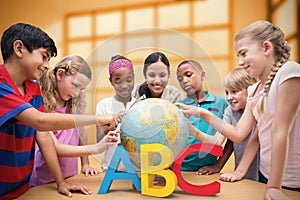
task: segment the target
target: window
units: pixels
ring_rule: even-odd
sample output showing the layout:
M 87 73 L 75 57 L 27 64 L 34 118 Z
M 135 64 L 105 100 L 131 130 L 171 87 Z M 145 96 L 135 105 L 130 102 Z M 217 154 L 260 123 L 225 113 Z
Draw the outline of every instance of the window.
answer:
M 206 87 L 218 94 L 223 96 L 222 78 L 233 66 L 231 57 L 233 48 L 231 42 L 232 40 L 230 18 L 231 0 L 212 0 L 208 1 L 178 1 L 140 5 L 123 6 L 118 8 L 95 10 L 88 12 L 72 13 L 67 15 L 65 22 L 66 27 L 65 46 L 66 46 L 64 54 L 79 54 L 87 59 L 93 70 L 93 80 L 86 90 L 89 101 L 87 109 L 88 113 L 94 113 L 96 104 L 99 100 L 113 95 L 113 88 L 109 85 L 107 69 L 111 56 L 121 54 L 131 59 L 134 63 L 136 76 L 135 83 L 145 81 L 142 72 L 143 62 L 147 55 L 154 51 L 161 51 L 165 53 L 169 59 L 172 65 L 170 84 L 180 87 L 177 81 L 175 72 L 178 64 L 185 59 L 194 59 L 200 62 L 203 66 L 209 77 L 206 81 Z
M 298 0 L 288 0 L 284 1 L 268 1 L 269 5 L 268 4 L 270 14 L 269 17 L 271 22 L 277 25 L 283 30 L 284 30 L 286 40 L 291 47 L 291 60 L 295 61 L 300 62 L 300 33 L 299 26 L 296 25 L 299 24 L 299 11 L 298 7 L 299 9 L 300 4 Z

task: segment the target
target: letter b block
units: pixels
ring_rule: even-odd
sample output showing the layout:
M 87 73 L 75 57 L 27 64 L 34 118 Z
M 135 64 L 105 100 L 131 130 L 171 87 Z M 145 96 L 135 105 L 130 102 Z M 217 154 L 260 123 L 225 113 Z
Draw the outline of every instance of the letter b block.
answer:
M 141 158 L 141 177 L 142 189 L 141 194 L 146 195 L 160 197 L 165 197 L 171 195 L 174 191 L 177 185 L 177 180 L 176 176 L 173 171 L 168 169 L 171 165 L 173 161 L 174 157 L 173 156 L 173 152 L 167 147 L 161 144 L 144 144 L 140 146 Z M 166 184 L 165 186 L 159 186 L 153 185 L 153 179 L 154 175 L 158 175 L 164 177 Z M 158 165 L 153 165 L 152 153 L 159 153 L 161 156 L 161 163 Z

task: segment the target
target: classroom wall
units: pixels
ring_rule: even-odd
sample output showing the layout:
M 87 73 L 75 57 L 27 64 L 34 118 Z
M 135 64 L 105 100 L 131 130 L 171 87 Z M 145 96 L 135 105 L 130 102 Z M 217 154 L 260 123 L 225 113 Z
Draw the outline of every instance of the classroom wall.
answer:
M 41 28 L 47 32 L 55 41 L 58 47 L 59 53 L 58 57 L 51 60 L 51 63 L 55 63 L 62 56 L 63 42 L 63 20 L 65 15 L 73 12 L 115 7 L 126 5 L 147 4 L 155 2 L 163 2 L 174 1 L 172 0 L 116 0 L 110 1 L 112 0 L 45 0 L 41 1 L 37 0 L 28 0 L 24 1 L 14 0 L 1 0 L 0 34 L 11 25 L 18 22 L 23 22 L 32 24 Z M 239 16 L 234 19 L 233 27 L 236 32 L 249 23 L 257 19 L 266 19 L 266 0 L 245 0 L 241 1 L 237 0 L 232 0 L 234 6 L 232 16 Z M 0 59 L 1 63 L 3 62 L 2 57 Z
M 73 12 L 90 10 L 102 8 L 106 8 L 119 6 L 123 4 L 131 5 L 132 4 L 142 3 L 155 2 L 159 2 L 159 0 L 112 0 L 114 1 L 108 0 L 42 0 L 44 1 L 36 0 L 28 0 L 24 1 L 16 0 L 0 0 L 1 6 L 0 28 L 1 36 L 4 30 L 14 23 L 23 22 L 32 24 L 41 28 L 47 32 L 55 41 L 57 45 L 59 52 L 63 48 L 62 44 L 63 36 L 62 30 L 64 16 L 69 13 Z M 57 58 L 52 59 L 51 63 L 55 63 L 57 59 L 64 56 L 60 53 Z M 3 62 L 1 55 L 0 61 Z

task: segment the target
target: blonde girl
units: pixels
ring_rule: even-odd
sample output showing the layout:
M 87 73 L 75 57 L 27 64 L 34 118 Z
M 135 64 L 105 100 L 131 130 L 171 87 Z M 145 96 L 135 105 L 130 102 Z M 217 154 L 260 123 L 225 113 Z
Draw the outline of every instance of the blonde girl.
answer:
M 235 38 L 235 50 L 238 57 L 238 64 L 243 67 L 250 76 L 259 78 L 259 82 L 248 88 L 248 98 L 244 113 L 236 126 L 225 123 L 203 109 L 182 105 L 184 114 L 188 117 L 192 115 L 200 116 L 226 137 L 234 141 L 239 141 L 247 135 L 257 121 L 258 132 L 252 136 L 246 149 L 242 161 L 234 173 L 225 174 L 220 177 L 225 181 L 235 181 L 243 178 L 256 152 L 260 149 L 260 181 L 267 183 L 267 188 L 265 194 L 265 199 L 285 199 L 288 197 L 281 192 L 282 187 L 293 190 L 300 191 L 300 152 L 298 143 L 300 142 L 300 89 L 300 64 L 289 60 L 290 54 L 290 48 L 284 38 L 284 34 L 279 27 L 267 21 L 256 21 L 243 29 Z
M 45 111 L 49 113 L 82 114 L 84 113 L 86 104 L 85 99 L 84 90 L 91 80 L 92 76 L 92 72 L 87 62 L 79 56 L 75 55 L 71 55 L 63 58 L 57 63 L 55 67 L 42 75 L 39 81 L 40 83 L 43 96 Z M 35 186 L 46 183 L 53 182 L 54 180 L 43 157 L 42 153 L 38 146 L 36 145 L 34 169 L 31 178 L 30 185 Z M 59 130 L 53 131 L 58 143 L 72 145 L 84 145 L 86 142 L 86 133 L 84 127 L 76 128 L 64 130 Z M 66 178 L 78 174 L 78 168 L 77 157 L 70 158 L 60 157 L 59 161 L 63 176 Z M 90 167 L 88 157 L 84 155 L 81 159 L 81 165 L 82 167 L 81 172 L 86 175 L 90 174 L 93 175 L 99 173 L 95 168 Z

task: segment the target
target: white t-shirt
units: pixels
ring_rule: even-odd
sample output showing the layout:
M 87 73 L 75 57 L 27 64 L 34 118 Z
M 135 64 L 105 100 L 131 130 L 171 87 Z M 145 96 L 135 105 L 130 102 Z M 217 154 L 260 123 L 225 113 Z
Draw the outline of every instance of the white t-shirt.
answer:
M 99 101 L 96 107 L 96 114 L 118 114 L 119 112 L 126 111 L 133 105 L 136 100 L 133 96 L 131 100 L 131 101 L 126 104 L 126 108 L 124 105 L 124 103 L 119 101 L 114 98 L 116 97 L 109 97 L 111 98 L 106 98 Z M 105 152 L 103 159 L 101 163 L 102 169 L 104 172 L 108 167 L 109 165 L 117 145 L 117 144 L 113 146 L 109 146 Z M 124 166 L 121 161 L 118 171 L 119 170 L 121 171 L 125 171 L 126 170 Z M 97 139 L 97 140 L 101 139 L 105 136 L 104 135 L 102 132 L 100 136 L 98 134 Z
M 252 110 L 252 112 L 258 123 L 259 136 L 260 146 L 260 171 L 265 177 L 269 179 L 270 170 L 271 162 L 271 151 L 272 145 L 271 132 L 274 115 L 276 111 L 276 103 L 278 91 L 279 86 L 285 81 L 291 78 L 300 77 L 300 66 L 298 63 L 289 61 L 282 66 L 278 71 L 274 78 L 266 97 L 264 103 L 264 116 L 262 120 L 257 111 L 257 104 L 261 94 L 257 93 L 254 97 L 252 93 L 256 90 L 260 83 L 259 82 L 254 85 L 249 87 L 248 90 L 249 97 L 248 98 L 248 103 Z M 286 168 L 284 173 L 282 185 L 287 187 L 296 188 L 300 188 L 300 131 L 300 110 L 298 110 L 295 121 L 291 130 L 289 134 L 289 144 L 287 161 Z M 300 86 L 295 88 L 295 90 L 299 90 Z M 289 106 L 288 101 L 286 106 Z M 279 148 L 278 151 L 282 151 Z

